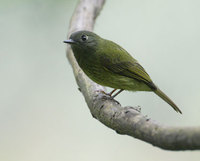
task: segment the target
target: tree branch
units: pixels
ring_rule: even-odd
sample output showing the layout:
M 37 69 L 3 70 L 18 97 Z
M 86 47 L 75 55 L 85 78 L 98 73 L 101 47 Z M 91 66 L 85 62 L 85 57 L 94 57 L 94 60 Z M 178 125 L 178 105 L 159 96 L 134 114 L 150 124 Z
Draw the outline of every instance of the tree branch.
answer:
M 120 134 L 126 134 L 147 142 L 155 146 L 168 150 L 193 150 L 200 149 L 200 128 L 191 127 L 174 127 L 164 126 L 157 123 L 149 119 L 142 115 L 138 109 L 131 107 L 123 107 L 114 100 L 108 99 L 110 98 L 98 91 L 105 91 L 105 88 L 95 83 L 88 78 L 79 67 L 69 46 L 67 46 L 67 57 L 72 66 L 75 77 L 78 85 L 81 91 L 84 96 L 91 113 L 93 117 L 97 119 L 105 125 Z M 87 30 L 92 31 L 95 21 L 95 20 L 103 6 L 105 0 L 80 0 L 77 6 L 71 19 L 68 36 L 73 32 L 79 30 Z

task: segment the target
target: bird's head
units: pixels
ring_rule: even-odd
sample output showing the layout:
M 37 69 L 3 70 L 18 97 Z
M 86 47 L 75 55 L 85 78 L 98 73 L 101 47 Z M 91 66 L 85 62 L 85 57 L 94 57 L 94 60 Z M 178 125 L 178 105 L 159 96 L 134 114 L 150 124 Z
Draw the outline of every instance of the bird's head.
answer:
M 101 38 L 99 36 L 92 32 L 88 31 L 79 31 L 72 33 L 68 40 L 65 40 L 64 43 L 66 43 L 70 44 L 73 50 L 76 49 L 80 49 L 84 50 L 91 49 L 96 50 L 94 49 L 98 46 L 97 45 Z

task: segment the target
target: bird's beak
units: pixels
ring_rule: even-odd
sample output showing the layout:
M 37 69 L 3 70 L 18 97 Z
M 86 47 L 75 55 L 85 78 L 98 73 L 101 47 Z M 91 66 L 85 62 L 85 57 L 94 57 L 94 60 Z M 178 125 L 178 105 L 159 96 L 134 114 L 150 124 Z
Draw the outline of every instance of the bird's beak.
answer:
M 75 44 L 76 42 L 74 40 L 70 39 L 69 40 L 65 40 L 62 42 L 70 44 Z

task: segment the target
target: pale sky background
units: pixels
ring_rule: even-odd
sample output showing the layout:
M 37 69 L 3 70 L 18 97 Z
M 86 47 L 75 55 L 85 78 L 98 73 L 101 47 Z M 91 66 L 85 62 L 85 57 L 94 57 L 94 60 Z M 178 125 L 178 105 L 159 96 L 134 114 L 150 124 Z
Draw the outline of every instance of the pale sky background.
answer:
M 131 161 L 135 160 L 144 161 L 200 161 L 200 151 L 194 151 L 174 152 L 162 150 L 149 144 L 131 137 L 119 135 L 93 118 L 90 113 L 82 95 L 77 89 L 71 67 L 66 59 L 65 52 L 66 45 L 61 42 L 66 38 L 70 18 L 78 0 L 62 0 L 58 1 L 48 0 L 16 0 L 12 1 L 0 0 L 0 81 L 0 161 L 7 161 L 125 161 Z M 183 112 L 183 115 L 178 114 L 166 103 L 152 93 L 133 92 L 124 92 L 116 98 L 124 106 L 130 105 L 134 106 L 141 105 L 142 113 L 162 124 L 176 126 L 200 126 L 200 55 L 200 0 L 194 0 L 127 0 L 123 1 L 115 0 L 106 2 L 103 10 L 97 20 L 94 31 L 103 37 L 116 42 L 122 46 L 140 62 L 150 75 L 156 84 L 168 95 L 173 99 Z

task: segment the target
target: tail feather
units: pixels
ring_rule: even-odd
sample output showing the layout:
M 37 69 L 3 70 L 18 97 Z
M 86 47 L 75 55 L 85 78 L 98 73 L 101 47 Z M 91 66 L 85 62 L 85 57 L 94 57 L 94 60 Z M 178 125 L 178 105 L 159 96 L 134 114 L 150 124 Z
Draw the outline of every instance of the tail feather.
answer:
M 172 106 L 175 111 L 181 113 L 182 114 L 181 110 L 177 107 L 175 103 L 165 94 L 158 88 L 154 91 L 160 98 L 161 98 L 165 101 L 170 105 Z

